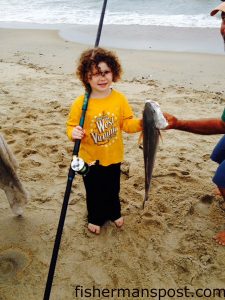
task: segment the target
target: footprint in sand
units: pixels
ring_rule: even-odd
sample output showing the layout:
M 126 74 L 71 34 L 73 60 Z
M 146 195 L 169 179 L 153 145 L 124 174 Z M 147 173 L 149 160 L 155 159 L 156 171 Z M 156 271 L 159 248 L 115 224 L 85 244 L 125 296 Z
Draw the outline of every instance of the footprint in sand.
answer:
M 49 106 L 55 109 L 56 111 L 56 109 L 60 109 L 61 107 L 61 106 L 60 102 L 56 101 L 51 101 L 49 104 Z
M 163 223 L 162 217 L 161 219 L 159 216 L 155 216 L 151 214 L 153 213 L 146 212 L 145 214 L 144 212 L 141 218 L 143 224 L 145 225 L 155 227 L 153 228 L 163 230 L 165 226 Z
M 14 139 L 12 140 L 8 140 L 7 143 L 9 144 L 13 144 L 17 141 Z M 1 300 L 1 297 L 0 299 Z
M 214 200 L 214 196 L 212 195 L 205 194 L 207 195 L 203 195 L 200 199 L 201 202 L 207 204 L 212 204 L 213 200 Z
M 202 157 L 204 161 L 208 161 L 210 159 L 210 155 L 208 154 L 204 154 Z
M 59 163 L 58 166 L 60 169 L 68 168 L 68 165 L 65 163 Z
M 30 264 L 32 260 L 31 255 L 22 250 L 18 248 L 10 248 L 8 249 L 2 250 L 0 253 L 0 282 L 4 282 L 4 281 L 12 279 L 21 274 Z
M 144 190 L 144 182 L 143 177 L 139 177 L 135 178 L 133 185 L 135 189 L 139 191 Z
M 25 158 L 33 154 L 36 154 L 37 152 L 37 150 L 33 149 L 25 149 L 23 152 L 23 157 Z

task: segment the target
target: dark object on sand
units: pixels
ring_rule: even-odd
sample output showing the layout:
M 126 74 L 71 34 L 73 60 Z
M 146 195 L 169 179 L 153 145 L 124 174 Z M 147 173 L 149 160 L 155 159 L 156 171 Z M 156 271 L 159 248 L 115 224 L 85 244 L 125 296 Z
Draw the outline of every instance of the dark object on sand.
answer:
M 7 143 L 0 133 L 0 189 L 4 190 L 9 202 L 11 208 L 13 212 L 17 215 L 22 215 L 24 206 L 28 203 L 28 194 L 23 185 L 17 174 L 17 170 L 18 166 L 17 162 Z

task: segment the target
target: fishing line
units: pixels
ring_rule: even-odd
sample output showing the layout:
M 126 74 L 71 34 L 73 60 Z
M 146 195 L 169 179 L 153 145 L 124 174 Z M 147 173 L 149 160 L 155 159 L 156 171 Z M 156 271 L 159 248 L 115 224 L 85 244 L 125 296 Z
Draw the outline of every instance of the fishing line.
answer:
M 63 202 L 60 216 L 56 235 L 52 254 L 46 286 L 43 300 L 49 300 L 50 295 L 52 286 L 57 259 L 60 246 L 61 239 L 66 215 L 68 204 L 71 191 L 72 183 L 76 173 L 84 175 L 88 170 L 88 165 L 80 158 L 78 156 L 81 140 L 76 140 L 73 151 L 73 159 L 69 169 L 67 183 Z M 98 47 L 101 35 L 104 18 L 107 2 L 107 0 L 104 0 L 98 27 L 97 35 L 95 43 L 95 47 Z M 86 111 L 88 106 L 88 102 L 90 97 L 90 92 L 86 92 L 85 94 L 80 121 L 79 125 L 83 128 L 85 117 Z

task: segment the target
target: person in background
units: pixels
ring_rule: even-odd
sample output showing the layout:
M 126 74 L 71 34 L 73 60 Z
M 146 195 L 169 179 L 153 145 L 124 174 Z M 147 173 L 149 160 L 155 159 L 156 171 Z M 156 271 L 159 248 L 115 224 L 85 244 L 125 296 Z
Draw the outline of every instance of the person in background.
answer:
M 220 31 L 222 38 L 223 36 L 224 43 L 225 45 L 225 1 L 222 2 L 224 3 L 222 3 L 215 8 L 215 9 L 211 11 L 211 16 L 217 15 L 216 14 L 220 11 L 221 13 L 221 24 Z
M 225 108 L 220 119 L 213 119 L 191 120 L 180 120 L 173 116 L 166 113 L 164 114 L 169 124 L 166 129 L 175 129 L 190 132 L 197 134 L 207 135 L 218 134 L 225 134 Z M 222 196 L 225 204 L 225 136 L 223 136 L 218 143 L 214 149 L 211 155 L 211 159 L 219 165 L 212 180 L 217 186 L 221 196 Z M 225 3 L 224 1 L 219 5 L 210 13 L 212 17 L 220 11 L 221 13 L 221 25 L 220 32 L 224 41 L 225 46 Z M 218 244 L 225 246 L 225 231 L 220 231 L 214 238 Z

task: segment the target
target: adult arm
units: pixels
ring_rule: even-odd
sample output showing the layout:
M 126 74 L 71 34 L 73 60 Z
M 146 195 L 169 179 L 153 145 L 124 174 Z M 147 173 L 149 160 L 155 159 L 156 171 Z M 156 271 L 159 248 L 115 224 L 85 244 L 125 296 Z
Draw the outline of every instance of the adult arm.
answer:
M 172 115 L 168 114 L 169 113 L 164 113 L 164 115 L 167 120 L 169 124 L 166 129 L 175 129 L 179 130 L 193 133 L 198 134 L 207 135 L 220 134 L 224 134 L 225 132 L 225 122 L 221 119 L 208 119 L 188 120 L 181 120 Z

